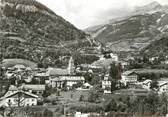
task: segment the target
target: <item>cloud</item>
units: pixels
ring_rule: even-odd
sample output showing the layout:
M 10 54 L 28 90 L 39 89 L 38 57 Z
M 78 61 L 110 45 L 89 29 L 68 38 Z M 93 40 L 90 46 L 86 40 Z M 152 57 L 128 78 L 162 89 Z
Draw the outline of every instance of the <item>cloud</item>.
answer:
M 95 25 L 116 17 L 120 17 L 125 15 L 132 11 L 135 6 L 140 6 L 145 5 L 153 1 L 154 0 L 37 0 L 42 3 L 51 9 L 57 14 L 61 16 L 73 24 L 78 28 L 83 29 L 87 27 Z M 162 5 L 167 4 L 168 4 L 168 0 L 155 0 L 158 2 L 162 4 Z

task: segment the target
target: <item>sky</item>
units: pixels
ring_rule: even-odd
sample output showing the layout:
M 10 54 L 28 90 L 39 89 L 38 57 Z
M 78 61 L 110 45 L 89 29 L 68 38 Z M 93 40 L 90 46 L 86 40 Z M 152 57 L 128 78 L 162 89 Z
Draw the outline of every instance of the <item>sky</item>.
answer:
M 135 6 L 142 6 L 150 3 L 154 1 L 152 0 L 37 0 L 48 7 L 56 13 L 56 14 L 61 16 L 68 21 L 80 29 L 84 29 L 88 27 L 103 23 L 111 19 L 124 16 L 126 15 L 133 10 Z M 159 3 L 163 5 L 168 4 L 168 0 L 154 0 L 157 1 Z

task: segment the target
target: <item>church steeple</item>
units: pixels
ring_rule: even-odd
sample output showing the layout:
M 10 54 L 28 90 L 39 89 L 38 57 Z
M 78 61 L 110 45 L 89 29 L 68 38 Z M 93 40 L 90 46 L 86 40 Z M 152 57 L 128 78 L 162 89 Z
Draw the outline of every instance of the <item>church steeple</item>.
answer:
M 72 55 L 69 60 L 68 69 L 69 74 L 72 75 L 74 74 L 74 61 Z

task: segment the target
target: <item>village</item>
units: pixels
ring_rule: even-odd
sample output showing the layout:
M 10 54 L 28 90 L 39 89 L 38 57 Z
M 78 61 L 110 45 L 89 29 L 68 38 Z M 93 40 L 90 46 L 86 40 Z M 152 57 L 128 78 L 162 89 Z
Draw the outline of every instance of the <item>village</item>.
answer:
M 160 60 L 161 65 L 166 66 L 167 62 L 166 56 L 164 60 L 157 57 L 149 58 L 149 59 L 141 57 L 140 58 L 128 57 L 124 60 L 118 60 L 120 59 L 117 54 L 109 53 L 110 52 L 100 55 L 100 59 L 92 64 L 82 64 L 75 67 L 73 57 L 70 57 L 67 68 L 33 68 L 19 64 L 7 68 L 3 67 L 1 69 L 1 84 L 0 91 L 1 96 L 0 101 L 0 107 L 6 109 L 7 107 L 10 111 L 4 111 L 6 115 L 10 113 L 13 108 L 21 108 L 25 107 L 30 108 L 46 108 L 50 110 L 55 112 L 55 108 L 63 108 L 62 115 L 68 115 L 73 113 L 74 116 L 79 117 L 83 116 L 87 117 L 94 112 L 98 115 L 99 111 L 104 103 L 110 100 L 115 97 L 119 98 L 128 97 L 132 99 L 139 97 L 146 97 L 153 93 L 156 95 L 160 96 L 168 93 L 168 71 L 164 68 L 151 68 L 154 66 L 158 65 Z M 89 110 L 89 106 L 96 106 L 96 107 Z M 139 67 L 144 65 L 144 64 L 149 67 Z M 83 108 L 87 108 L 84 112 Z

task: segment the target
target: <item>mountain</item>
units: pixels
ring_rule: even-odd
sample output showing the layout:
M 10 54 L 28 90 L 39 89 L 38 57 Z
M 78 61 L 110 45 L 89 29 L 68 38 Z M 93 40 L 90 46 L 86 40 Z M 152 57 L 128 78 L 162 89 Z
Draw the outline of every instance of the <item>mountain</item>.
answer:
M 159 57 L 164 60 L 162 61 L 164 61 L 166 57 L 167 60 L 168 46 L 168 34 L 165 34 L 161 36 L 160 39 L 157 40 L 152 42 L 152 43 L 143 49 L 140 53 L 140 55 L 145 55 L 149 57 Z
M 151 3 L 144 6 L 138 7 L 136 7 L 134 13 L 137 14 L 141 14 L 150 13 L 158 11 L 162 11 L 163 9 L 162 5 L 161 5 L 157 2 L 155 1 Z
M 56 58 L 60 55 L 70 53 L 69 51 L 74 48 L 78 48 L 83 46 L 90 45 L 90 43 L 88 39 L 85 38 L 89 36 L 87 35 L 82 31 L 78 29 L 70 23 L 61 17 L 57 15 L 51 10 L 42 4 L 34 0 L 0 0 L 0 32 L 1 50 L 1 54 L 3 54 L 3 57 L 8 59 L 12 58 L 16 58 L 27 59 L 36 62 L 42 61 L 46 61 L 55 62 Z
M 113 19 L 112 22 L 105 24 L 88 28 L 87 31 L 88 32 L 99 42 L 104 44 L 113 51 L 119 52 L 123 51 L 124 52 L 138 52 L 142 50 L 156 40 L 160 39 L 161 35 L 167 32 L 168 30 L 168 8 L 167 6 L 163 6 L 156 2 L 154 2 L 147 5 L 140 7 L 136 7 L 134 11 L 127 16 L 121 18 Z

